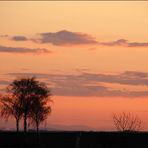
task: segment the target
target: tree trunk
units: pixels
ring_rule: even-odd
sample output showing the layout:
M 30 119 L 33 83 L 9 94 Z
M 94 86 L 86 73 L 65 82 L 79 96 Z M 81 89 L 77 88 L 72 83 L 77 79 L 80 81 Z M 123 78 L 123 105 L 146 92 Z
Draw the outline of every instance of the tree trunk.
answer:
M 36 128 L 38 134 L 39 131 L 39 125 L 40 124 L 36 123 Z
M 18 133 L 19 131 L 19 121 L 20 120 L 16 119 L 16 129 Z
M 27 130 L 27 116 L 25 112 L 24 114 L 24 131 L 26 134 Z
M 38 139 L 38 145 L 40 145 L 40 139 L 39 128 L 39 124 L 40 123 L 36 122 L 36 127 Z

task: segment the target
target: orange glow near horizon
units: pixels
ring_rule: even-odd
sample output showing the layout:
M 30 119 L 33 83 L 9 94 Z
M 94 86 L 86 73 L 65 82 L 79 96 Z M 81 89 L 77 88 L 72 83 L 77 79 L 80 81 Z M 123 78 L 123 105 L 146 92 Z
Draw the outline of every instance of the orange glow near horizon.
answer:
M 52 104 L 52 108 L 53 110 L 47 121 L 40 127 L 48 129 L 55 127 L 53 128 L 61 129 L 57 127 L 60 126 L 70 126 L 68 129 L 69 131 L 71 126 L 72 130 L 74 126 L 78 126 L 79 130 L 84 126 L 88 127 L 88 130 L 99 130 L 97 131 L 110 130 L 108 131 L 116 130 L 113 123 L 113 119 L 112 118 L 114 113 L 130 112 L 138 116 L 142 121 L 142 130 L 148 130 L 147 122 L 148 122 L 147 116 L 148 112 L 148 102 L 147 98 L 133 98 L 135 99 L 127 98 L 114 98 L 86 97 L 73 97 L 57 96 L 53 96 L 54 103 Z M 4 125 L 13 125 L 13 128 L 15 128 L 15 124 L 13 123 L 4 123 L 4 121 L 0 127 L 4 127 Z

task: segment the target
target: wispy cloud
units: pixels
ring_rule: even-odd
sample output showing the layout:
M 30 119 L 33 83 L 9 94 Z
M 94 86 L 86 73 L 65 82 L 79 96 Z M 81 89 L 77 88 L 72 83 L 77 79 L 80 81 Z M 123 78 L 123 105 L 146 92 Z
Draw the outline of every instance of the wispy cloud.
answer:
M 32 48 L 18 47 L 12 47 L 0 46 L 0 52 L 5 53 L 48 53 L 52 52 L 44 48 Z
M 96 44 L 97 42 L 93 37 L 87 34 L 77 32 L 73 32 L 65 30 L 61 30 L 63 31 L 53 32 L 41 33 L 40 35 L 40 39 L 37 40 L 41 43 L 50 43 L 54 45 L 60 46 L 71 45 L 89 44 Z
M 9 36 L 7 35 L 0 35 L 1 38 L 7 38 Z
M 111 85 L 107 86 L 108 85 L 103 85 L 102 82 L 105 83 L 109 83 L 111 84 L 116 83 L 124 85 L 143 86 L 143 85 L 148 86 L 148 73 L 139 72 L 133 71 L 128 71 L 123 73 L 117 74 L 102 74 L 88 73 L 84 73 L 77 75 L 70 75 L 56 74 L 30 73 L 11 73 L 8 75 L 15 76 L 22 76 L 20 77 L 27 76 L 35 76 L 40 79 L 46 82 L 51 88 L 54 95 L 71 96 L 88 96 L 109 97 L 114 97 L 118 96 L 131 97 L 148 97 L 148 90 L 139 91 L 135 90 L 121 89 L 117 88 L 117 89 L 111 87 Z
M 91 44 L 107 46 L 116 46 L 133 47 L 148 47 L 148 42 L 131 42 L 125 39 L 119 39 L 114 41 L 106 42 L 99 42 L 93 37 L 92 36 L 85 33 L 81 33 L 68 31 L 66 30 L 61 30 L 63 31 L 53 32 L 42 33 L 40 34 L 41 38 L 38 41 L 41 43 L 50 43 L 54 45 L 60 46 L 69 45 L 86 44 Z
M 86 45 L 90 44 L 91 45 L 95 45 L 95 47 L 89 49 L 93 50 L 96 49 L 97 45 L 100 46 L 114 46 L 131 47 L 148 47 L 148 42 L 141 42 L 129 41 L 126 39 L 118 39 L 114 41 L 107 41 L 105 42 L 97 41 L 97 39 L 86 33 L 78 32 L 74 32 L 66 30 L 60 30 L 62 31 L 54 32 L 46 32 L 38 34 L 39 35 L 35 38 L 30 38 L 26 36 L 22 35 L 15 35 L 11 37 L 7 35 L 0 35 L 0 37 L 10 37 L 10 40 L 17 41 L 15 42 L 24 41 L 31 41 L 36 43 L 45 44 L 49 44 L 49 43 L 56 46 L 73 46 L 82 45 Z
M 99 45 L 110 46 L 119 46 L 132 47 L 148 47 L 148 42 L 129 42 L 128 40 L 124 39 L 119 39 L 119 40 L 108 42 L 100 42 Z
M 87 78 L 86 79 L 86 80 L 93 81 L 108 83 L 116 83 L 120 84 L 133 85 L 143 85 L 147 86 L 148 84 L 148 73 L 139 72 L 135 71 L 128 71 L 118 74 L 102 74 L 86 73 L 82 73 L 84 74 L 80 76 Z
M 25 41 L 29 40 L 27 37 L 23 36 L 14 36 L 10 39 L 16 41 Z
M 10 81 L 6 80 L 0 80 L 0 85 L 6 85 L 10 84 Z

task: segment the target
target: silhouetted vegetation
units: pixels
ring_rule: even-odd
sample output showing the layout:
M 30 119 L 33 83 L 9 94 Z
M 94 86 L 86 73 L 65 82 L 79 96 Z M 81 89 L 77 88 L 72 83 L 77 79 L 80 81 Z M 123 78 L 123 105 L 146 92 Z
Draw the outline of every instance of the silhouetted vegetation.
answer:
M 120 131 L 126 131 L 130 132 L 135 131 L 139 131 L 141 129 L 141 125 L 142 123 L 139 117 L 134 115 L 130 113 L 126 113 L 125 112 L 118 114 L 114 114 L 113 117 L 114 124 L 117 130 Z
M 16 127 L 18 133 L 19 130 L 19 122 L 22 117 L 23 111 L 21 105 L 21 103 L 17 97 L 13 95 L 7 95 L 2 97 L 1 98 L 1 117 L 4 117 L 4 119 L 8 120 L 9 117 L 14 117 L 16 121 Z
M 19 130 L 19 122 L 22 117 L 24 121 L 24 132 L 28 131 L 27 130 L 27 120 L 29 120 L 33 123 L 35 123 L 38 132 L 39 126 L 46 118 L 51 111 L 51 108 L 49 102 L 51 101 L 50 97 L 51 95 L 50 91 L 45 84 L 38 81 L 33 77 L 30 78 L 23 78 L 14 80 L 8 87 L 7 90 L 7 95 L 1 97 L 1 116 L 5 118 L 6 119 L 11 116 L 15 117 L 16 121 L 16 127 L 18 132 Z
M 48 116 L 51 112 L 51 107 L 49 106 L 47 106 L 47 100 L 43 100 L 47 98 L 46 97 L 44 98 L 38 97 L 40 98 L 34 98 L 34 100 L 32 104 L 32 108 L 31 109 L 29 118 L 32 124 L 36 126 L 36 129 L 38 133 L 39 127 L 39 126 L 43 121 L 47 119 Z M 49 101 L 51 101 L 52 100 L 48 100 L 48 101 L 48 103 L 50 103 Z

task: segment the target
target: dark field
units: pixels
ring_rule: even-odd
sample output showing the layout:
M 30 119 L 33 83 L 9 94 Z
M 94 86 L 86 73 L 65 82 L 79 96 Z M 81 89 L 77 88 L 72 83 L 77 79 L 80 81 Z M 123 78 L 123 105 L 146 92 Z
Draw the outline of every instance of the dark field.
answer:
M 30 132 L 26 134 L 22 133 L 16 134 L 18 133 L 12 132 L 0 132 L 0 148 L 24 148 L 22 147 L 29 148 L 132 148 L 136 147 L 143 148 L 148 148 L 148 132 L 127 133 L 113 132 L 42 132 L 38 134 L 34 132 Z

